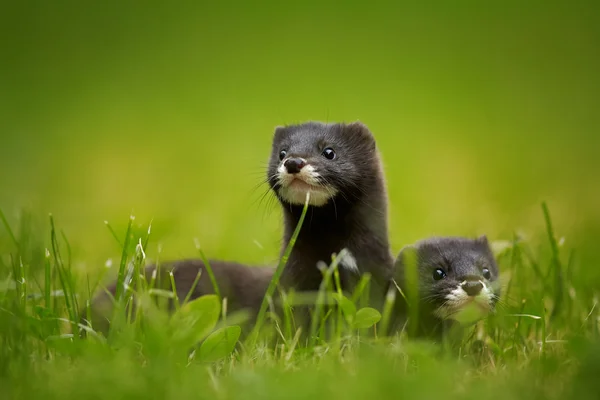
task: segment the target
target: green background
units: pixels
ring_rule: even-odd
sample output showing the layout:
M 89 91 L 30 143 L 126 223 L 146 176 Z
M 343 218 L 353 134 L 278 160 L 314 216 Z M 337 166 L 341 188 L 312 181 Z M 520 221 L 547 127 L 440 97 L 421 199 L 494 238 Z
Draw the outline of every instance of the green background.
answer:
M 52 212 L 74 248 L 78 267 L 97 270 L 107 258 L 118 257 L 119 250 L 103 223 L 106 219 L 121 235 L 132 212 L 141 227 L 153 220 L 152 257 L 161 242 L 164 257 L 195 256 L 193 238 L 197 238 L 208 256 L 258 264 L 275 262 L 279 251 L 280 215 L 276 203 L 259 200 L 267 187 L 262 184 L 274 126 L 307 120 L 365 122 L 375 134 L 384 160 L 389 189 L 391 241 L 395 252 L 405 244 L 433 234 L 462 235 L 488 234 L 491 239 L 511 239 L 514 231 L 533 239 L 545 239 L 540 201 L 548 201 L 558 236 L 566 236 L 565 246 L 577 248 L 583 261 L 593 258 L 600 229 L 599 182 L 600 13 L 594 2 L 503 1 L 401 2 L 218 2 L 160 3 L 102 2 L 95 4 L 39 1 L 0 5 L 0 206 L 13 222 L 22 208 L 42 217 Z M 600 272 L 583 264 L 578 277 L 599 280 Z

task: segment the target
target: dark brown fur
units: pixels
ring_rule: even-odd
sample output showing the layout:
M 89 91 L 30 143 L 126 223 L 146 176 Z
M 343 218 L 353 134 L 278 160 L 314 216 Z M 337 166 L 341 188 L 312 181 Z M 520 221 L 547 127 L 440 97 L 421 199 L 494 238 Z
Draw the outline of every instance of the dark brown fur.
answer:
M 227 298 L 227 309 L 228 313 L 244 310 L 249 311 L 252 319 L 258 310 L 274 271 L 271 267 L 250 267 L 239 263 L 214 260 L 210 262 L 221 296 Z M 181 303 L 190 291 L 199 271 L 201 271 L 200 278 L 193 290 L 190 299 L 194 299 L 203 295 L 215 293 L 211 280 L 202 260 L 189 259 L 165 263 L 160 266 L 160 283 L 156 286 L 168 291 L 173 291 L 168 272 L 172 271 L 176 287 L 176 293 Z M 106 333 L 107 332 L 112 310 L 111 298 L 104 292 L 95 297 L 92 304 L 92 325 L 95 330 Z M 155 269 L 154 265 L 145 268 L 145 278 L 149 282 Z M 114 297 L 116 290 L 116 281 L 106 288 Z
M 283 252 L 299 220 L 303 206 L 289 203 L 279 195 L 280 185 L 275 174 L 281 162 L 279 156 L 281 150 L 287 150 L 287 156 L 303 157 L 322 177 L 322 182 L 336 188 L 339 193 L 322 206 L 309 206 L 306 218 L 281 279 L 283 287 L 306 291 L 318 290 L 322 276 L 316 265 L 320 261 L 330 264 L 332 255 L 346 248 L 356 260 L 360 274 L 369 273 L 373 277 L 372 282 L 377 286 L 376 293 L 383 293 L 383 288 L 393 275 L 393 259 L 388 240 L 387 192 L 382 165 L 373 135 L 365 125 L 357 122 L 348 124 L 338 123 L 327 124 L 312 122 L 277 128 L 274 138 L 268 176 L 270 184 L 282 205 L 284 223 Z M 343 266 L 340 270 L 343 289 L 351 291 L 359 276 Z M 335 160 L 326 160 L 321 153 L 325 147 L 332 147 L 338 155 Z
M 493 290 L 492 305 L 492 311 L 500 295 L 499 276 L 499 269 L 486 237 L 482 236 L 475 239 L 459 237 L 434 237 L 422 240 L 413 245 L 407 246 L 400 252 L 395 263 L 396 275 L 395 280 L 406 295 L 412 290 L 416 294 L 418 309 L 418 324 L 413 331 L 415 335 L 439 338 L 452 327 L 459 327 L 453 319 L 441 319 L 433 313 L 437 308 L 446 304 L 447 298 L 451 291 L 457 288 L 462 281 L 475 280 L 481 280 Z M 397 296 L 394 318 L 395 330 L 401 329 L 406 320 L 409 308 L 406 302 L 401 296 Z M 409 287 L 406 277 L 406 262 L 405 255 L 412 251 L 415 257 L 418 287 Z M 437 269 L 442 269 L 446 275 L 443 279 L 436 280 L 431 274 Z M 482 273 L 483 268 L 489 269 L 490 274 L 489 278 L 485 278 Z

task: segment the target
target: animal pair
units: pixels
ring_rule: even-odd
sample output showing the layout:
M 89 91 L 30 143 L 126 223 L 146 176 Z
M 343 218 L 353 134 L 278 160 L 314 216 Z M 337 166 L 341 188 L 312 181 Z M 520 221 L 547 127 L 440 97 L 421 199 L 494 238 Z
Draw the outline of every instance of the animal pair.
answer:
M 280 279 L 281 288 L 299 291 L 317 291 L 321 283 L 322 273 L 317 267 L 319 263 L 331 260 L 332 254 L 346 250 L 339 269 L 342 288 L 351 293 L 362 275 L 368 273 L 371 277 L 371 303 L 380 305 L 393 282 L 397 281 L 404 291 L 412 293 L 405 275 L 404 255 L 408 249 L 415 249 L 418 279 L 412 287 L 419 288 L 417 298 L 421 309 L 425 310 L 423 321 L 436 325 L 439 321 L 453 317 L 468 303 L 478 304 L 485 310 L 492 311 L 498 294 L 492 287 L 498 276 L 498 269 L 485 239 L 446 238 L 428 239 L 404 250 L 395 261 L 388 241 L 388 203 L 386 183 L 381 160 L 375 139 L 369 128 L 360 122 L 323 124 L 317 121 L 275 128 L 267 175 L 267 182 L 280 203 L 283 216 L 283 236 L 280 257 L 284 253 L 300 220 L 306 201 L 308 206 L 305 220 L 301 227 Z M 256 313 L 275 269 L 254 267 L 231 262 L 212 260 L 211 265 L 222 295 L 228 298 L 229 309 L 249 309 Z M 198 271 L 204 269 L 204 263 L 198 260 L 181 260 L 163 266 L 172 270 L 180 300 L 193 288 L 192 298 L 213 292 L 208 274 L 203 273 L 196 287 L 191 288 Z M 101 294 L 92 304 L 92 309 L 107 297 Z M 114 283 L 108 290 L 114 292 L 116 288 Z

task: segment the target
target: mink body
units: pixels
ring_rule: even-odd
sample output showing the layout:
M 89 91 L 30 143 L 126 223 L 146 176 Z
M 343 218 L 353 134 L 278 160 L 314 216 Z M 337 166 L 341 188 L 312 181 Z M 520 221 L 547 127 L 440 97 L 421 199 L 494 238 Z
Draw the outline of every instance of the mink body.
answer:
M 309 122 L 275 129 L 266 180 L 281 204 L 284 229 L 280 256 L 282 256 L 298 223 L 308 191 L 310 195 L 309 208 L 302 228 L 281 277 L 281 285 L 285 290 L 318 291 L 323 276 L 317 265 L 321 262 L 330 264 L 333 254 L 345 249 L 348 253 L 340 264 L 340 274 L 343 290 L 351 292 L 363 273 L 371 274 L 371 292 L 374 303 L 381 304 L 386 288 L 393 276 L 394 260 L 389 247 L 388 236 L 387 194 L 382 165 L 373 135 L 363 123 L 331 123 Z M 273 268 L 254 267 L 234 262 L 211 260 L 210 262 L 222 295 L 228 298 L 228 310 L 232 312 L 245 309 L 255 316 L 274 272 Z M 163 267 L 173 271 L 175 284 L 180 301 L 185 298 L 199 270 L 203 271 L 200 280 L 190 299 L 215 292 L 201 260 L 190 259 L 165 263 Z M 93 326 L 106 331 L 110 297 L 102 292 L 92 300 Z M 107 289 L 113 296 L 117 287 L 114 282 Z M 156 267 L 150 266 L 145 269 L 147 279 Z M 167 290 L 172 289 L 167 281 Z

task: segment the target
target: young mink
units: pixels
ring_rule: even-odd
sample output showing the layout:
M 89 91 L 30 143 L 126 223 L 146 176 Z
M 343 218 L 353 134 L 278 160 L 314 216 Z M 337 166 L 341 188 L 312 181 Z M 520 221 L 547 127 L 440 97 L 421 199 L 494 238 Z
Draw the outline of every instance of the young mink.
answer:
M 309 208 L 305 220 L 281 278 L 281 284 L 286 289 L 293 288 L 300 291 L 317 291 L 323 277 L 317 266 L 320 261 L 330 264 L 332 253 L 338 253 L 346 247 L 348 254 L 341 263 L 340 274 L 343 290 L 350 290 L 360 274 L 371 273 L 372 293 L 383 300 L 384 289 L 393 276 L 393 260 L 388 241 L 386 188 L 381 163 L 373 136 L 365 125 L 357 122 L 348 124 L 339 123 L 331 124 L 310 122 L 301 124 L 279 127 L 275 131 L 266 180 L 282 205 L 284 228 L 281 255 L 288 244 L 299 220 L 306 198 L 306 193 L 310 192 Z M 244 308 L 256 313 L 275 269 L 251 267 L 236 263 L 214 260 L 210 263 L 223 296 L 228 297 L 228 310 L 233 311 Z M 182 260 L 165 264 L 164 269 L 172 268 L 179 299 L 184 299 L 194 280 L 199 269 L 203 271 L 198 285 L 193 292 L 191 299 L 214 292 L 201 260 Z M 100 294 L 92 303 L 93 314 L 110 298 L 105 294 Z M 107 289 L 114 295 L 115 289 L 114 283 Z M 151 266 L 145 269 L 148 276 L 155 267 Z M 93 321 L 98 324 L 98 316 L 94 315 Z
M 436 237 L 423 240 L 402 249 L 395 263 L 397 283 L 408 298 L 409 306 L 401 297 L 397 295 L 396 325 L 403 323 L 402 318 L 410 314 L 410 298 L 418 298 L 418 325 L 414 331 L 417 336 L 427 336 L 440 338 L 446 329 L 453 324 L 482 318 L 494 311 L 496 303 L 500 296 L 499 269 L 485 235 L 475 239 L 456 237 Z M 407 277 L 411 275 L 407 273 L 409 252 L 412 252 L 416 268 L 417 287 L 409 285 Z M 416 294 L 411 297 L 411 292 Z

